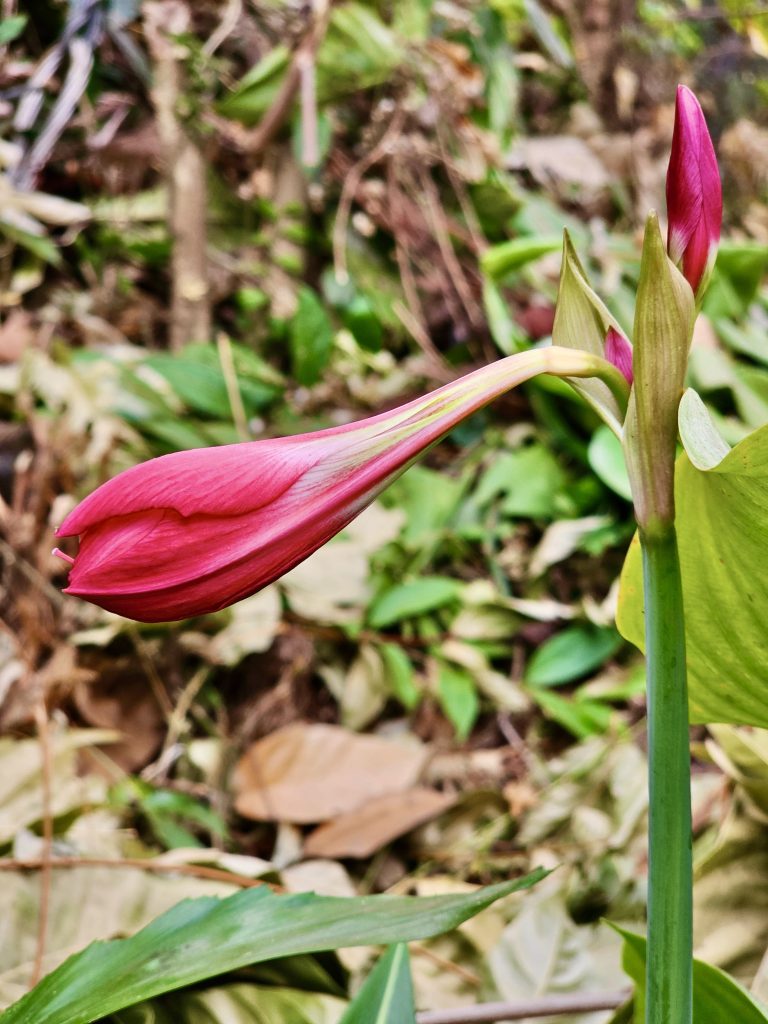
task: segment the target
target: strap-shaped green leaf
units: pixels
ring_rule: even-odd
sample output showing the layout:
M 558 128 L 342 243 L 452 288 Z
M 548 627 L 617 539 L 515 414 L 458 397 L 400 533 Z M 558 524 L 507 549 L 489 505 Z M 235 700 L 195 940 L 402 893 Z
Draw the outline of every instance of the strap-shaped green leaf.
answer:
M 407 945 L 399 944 L 389 948 L 374 967 L 357 996 L 347 1010 L 339 1024 L 415 1024 L 415 1006 Z
M 420 898 L 383 895 L 352 898 L 323 897 L 312 894 L 277 894 L 264 887 L 243 890 L 225 899 L 203 898 L 182 902 L 130 938 L 96 943 L 70 958 L 0 1016 L 1 1024 L 86 1024 L 138 1002 L 244 966 L 284 956 L 359 945 L 381 945 L 429 937 L 448 931 L 500 898 L 537 882 L 547 873 L 539 869 L 524 878 L 463 894 Z

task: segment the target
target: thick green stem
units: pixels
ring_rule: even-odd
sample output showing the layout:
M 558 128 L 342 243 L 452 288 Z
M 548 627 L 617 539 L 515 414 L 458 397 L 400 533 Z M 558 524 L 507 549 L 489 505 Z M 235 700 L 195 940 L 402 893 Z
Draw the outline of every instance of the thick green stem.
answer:
M 646 1024 L 692 1024 L 692 878 L 689 732 L 683 606 L 679 560 L 674 527 L 650 537 L 642 537 L 648 694 L 648 734 L 650 810 Z

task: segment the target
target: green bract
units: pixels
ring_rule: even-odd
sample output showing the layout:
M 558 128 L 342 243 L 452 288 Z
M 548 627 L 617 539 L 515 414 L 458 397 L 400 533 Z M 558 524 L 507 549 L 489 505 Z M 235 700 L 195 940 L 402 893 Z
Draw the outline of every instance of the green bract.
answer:
M 581 350 L 604 358 L 604 338 L 610 326 L 623 333 L 619 324 L 588 282 L 587 277 L 566 230 L 564 234 L 562 264 L 555 318 L 552 334 L 553 345 Z M 618 436 L 621 431 L 623 415 L 615 398 L 604 383 L 597 379 L 570 381 L 576 391 L 583 396 Z
M 634 383 L 625 424 L 624 446 L 638 524 L 643 531 L 650 533 L 673 522 L 673 477 L 674 455 L 677 432 L 677 409 L 682 392 L 694 321 L 694 297 L 689 285 L 667 257 L 656 214 L 652 212 L 646 224 L 634 324 Z

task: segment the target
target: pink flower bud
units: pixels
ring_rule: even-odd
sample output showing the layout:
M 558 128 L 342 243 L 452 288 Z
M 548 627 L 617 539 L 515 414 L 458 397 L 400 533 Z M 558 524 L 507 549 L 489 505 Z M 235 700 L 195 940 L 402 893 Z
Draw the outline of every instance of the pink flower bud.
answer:
M 633 382 L 633 351 L 631 343 L 618 331 L 614 327 L 609 327 L 605 340 L 605 358 L 621 372 L 631 386 Z
M 524 380 L 544 371 L 563 376 L 602 376 L 619 395 L 626 387 L 606 362 L 591 354 L 552 347 L 514 355 L 482 368 L 400 408 L 355 423 L 303 435 L 170 454 L 133 467 L 99 487 L 68 515 L 56 534 L 64 537 L 79 535 L 81 544 L 70 570 L 67 591 L 109 610 L 142 621 L 168 621 L 213 612 L 252 594 L 284 574 L 346 526 L 393 479 L 465 417 Z
M 677 90 L 675 123 L 666 183 L 668 223 L 667 254 L 679 266 L 697 297 L 705 289 L 713 268 L 720 236 L 722 217 L 722 189 L 716 157 L 703 113 L 696 97 L 687 87 L 680 85 Z

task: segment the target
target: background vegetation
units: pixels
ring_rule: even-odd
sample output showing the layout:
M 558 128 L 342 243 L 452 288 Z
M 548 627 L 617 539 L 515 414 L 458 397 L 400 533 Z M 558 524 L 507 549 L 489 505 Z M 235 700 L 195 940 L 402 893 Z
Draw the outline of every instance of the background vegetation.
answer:
M 125 466 L 169 451 L 314 429 L 388 408 L 477 365 L 546 340 L 552 327 L 562 228 L 567 225 L 598 289 L 630 335 L 642 219 L 662 199 L 676 82 L 691 84 L 704 103 L 722 164 L 727 232 L 694 342 L 691 376 L 731 442 L 768 420 L 768 15 L 743 3 L 395 0 L 343 2 L 130 0 L 4 1 L 0 26 L 0 730 L 1 1004 L 13 1002 L 36 977 L 94 938 L 130 933 L 186 895 L 231 892 L 255 879 L 325 894 L 447 892 L 561 864 L 550 878 L 445 937 L 411 946 L 417 1002 L 423 1009 L 622 986 L 620 939 L 600 918 L 637 925 L 643 920 L 646 841 L 642 664 L 613 628 L 617 577 L 633 528 L 618 442 L 563 385 L 535 381 L 459 428 L 334 542 L 276 584 L 225 613 L 170 626 L 138 626 L 62 595 L 66 566 L 50 555 L 55 527 L 78 498 Z M 768 739 L 761 731 L 719 726 L 695 734 L 696 938 L 700 955 L 768 995 Z M 272 962 L 122 1014 L 113 1021 L 334 1022 L 371 965 L 374 949 Z M 567 1019 L 604 1022 L 604 1012 Z

